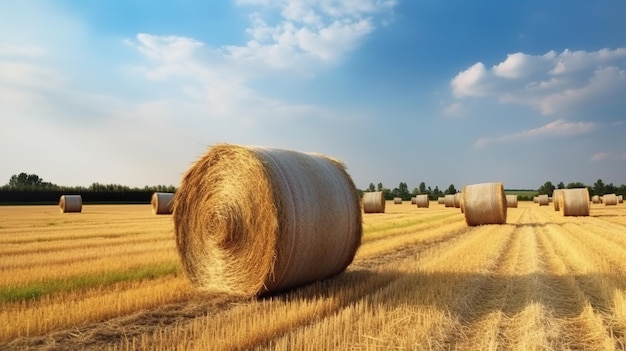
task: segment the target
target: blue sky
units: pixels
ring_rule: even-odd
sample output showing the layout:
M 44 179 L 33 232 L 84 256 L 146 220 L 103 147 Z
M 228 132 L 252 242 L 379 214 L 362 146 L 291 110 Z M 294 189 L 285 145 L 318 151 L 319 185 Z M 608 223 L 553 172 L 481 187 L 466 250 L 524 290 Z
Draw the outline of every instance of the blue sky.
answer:
M 263 146 L 326 154 L 343 161 L 358 188 L 380 183 L 392 189 L 405 181 L 411 190 L 423 182 L 432 187 L 502 181 L 506 188 L 537 188 L 546 181 L 626 184 L 626 3 L 622 0 L 574 1 L 359 0 L 113 1 L 18 1 L 0 0 L 0 148 L 0 184 L 6 184 L 12 174 L 33 173 L 54 184 L 87 186 L 95 182 L 137 186 L 165 184 L 178 185 L 185 170 L 212 145 L 222 143 Z

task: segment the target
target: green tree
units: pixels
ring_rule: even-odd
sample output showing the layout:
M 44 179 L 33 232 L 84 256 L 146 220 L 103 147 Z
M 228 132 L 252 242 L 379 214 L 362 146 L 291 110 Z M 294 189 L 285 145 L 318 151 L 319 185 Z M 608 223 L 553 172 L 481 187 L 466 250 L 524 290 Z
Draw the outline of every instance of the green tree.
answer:
M 437 185 L 432 191 L 431 194 L 430 199 L 433 200 L 437 200 L 438 198 L 443 196 L 444 194 L 438 187 Z
M 550 197 L 551 197 L 555 188 L 551 181 L 548 181 L 541 186 L 539 188 L 537 191 L 539 195 L 547 195 Z
M 383 191 L 384 189 L 383 185 L 380 181 L 377 186 L 377 191 Z
M 419 185 L 419 193 L 422 194 L 427 194 L 427 191 L 425 182 L 421 182 Z
M 7 185 L 8 188 L 19 189 L 49 189 L 58 188 L 58 186 L 49 182 L 44 182 L 42 178 L 35 174 L 30 174 L 23 172 L 17 175 L 12 175 Z
M 572 183 L 568 183 L 566 187 L 567 189 L 580 188 L 584 188 L 587 186 L 583 183 L 579 182 L 570 182 Z
M 400 182 L 399 186 L 398 186 L 396 195 L 404 200 L 410 200 L 410 196 L 411 196 L 408 190 L 408 186 L 407 183 L 403 182 Z
M 375 187 L 373 183 L 370 183 L 367 189 L 367 191 L 372 192 L 376 191 L 375 190 Z
M 451 184 L 450 185 L 448 188 L 445 192 L 445 194 L 456 194 L 457 192 L 457 191 L 454 186 L 455 185 Z
M 564 189 L 565 187 L 565 185 L 562 181 L 557 184 L 557 189 Z
M 608 192 L 605 191 L 605 185 L 601 179 L 599 179 L 593 184 L 592 191 L 592 195 L 597 195 L 601 196 Z

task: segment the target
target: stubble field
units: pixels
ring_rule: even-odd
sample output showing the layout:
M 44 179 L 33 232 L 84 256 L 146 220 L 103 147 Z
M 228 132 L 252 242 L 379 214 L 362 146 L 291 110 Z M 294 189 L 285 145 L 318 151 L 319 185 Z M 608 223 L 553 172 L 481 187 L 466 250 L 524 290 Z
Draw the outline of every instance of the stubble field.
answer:
M 56 206 L 0 207 L 0 349 L 71 350 L 395 350 L 599 350 L 626 349 L 626 206 L 592 205 L 590 217 L 565 217 L 551 207 L 521 201 L 518 208 L 508 208 L 507 224 L 468 227 L 459 208 L 447 208 L 432 201 L 429 208 L 419 208 L 407 202 L 397 206 L 388 201 L 385 214 L 363 214 L 364 238 L 354 261 L 343 274 L 299 288 L 245 301 L 194 290 L 183 273 L 175 246 L 172 216 L 154 216 L 149 205 L 85 205 L 81 214 L 61 214 Z

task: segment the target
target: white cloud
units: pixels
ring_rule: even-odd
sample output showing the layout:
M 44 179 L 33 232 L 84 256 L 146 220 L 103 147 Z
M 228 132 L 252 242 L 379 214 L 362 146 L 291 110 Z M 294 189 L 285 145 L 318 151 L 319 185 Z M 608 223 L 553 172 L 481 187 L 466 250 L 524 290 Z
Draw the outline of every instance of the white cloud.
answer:
M 541 127 L 522 131 L 497 137 L 482 138 L 477 140 L 474 145 L 476 147 L 483 147 L 488 144 L 499 143 L 506 143 L 524 140 L 534 138 L 554 136 L 572 136 L 586 133 L 592 130 L 595 126 L 595 124 L 591 122 L 568 122 L 562 119 L 560 119 L 547 124 Z
M 466 115 L 467 114 L 467 110 L 463 104 L 459 102 L 454 102 L 450 104 L 443 107 L 443 115 L 449 117 L 461 117 Z
M 592 161 L 626 161 L 626 152 L 601 152 L 593 155 L 591 158 Z
M 533 55 L 522 53 L 509 54 L 505 60 L 487 69 L 483 63 L 479 62 L 459 73 L 451 81 L 452 94 L 457 98 L 495 98 L 501 103 L 511 103 L 529 106 L 545 115 L 557 115 L 580 111 L 605 104 L 623 104 L 626 93 L 626 48 L 604 49 L 593 52 L 565 50 L 559 54 L 551 51 L 543 55 Z

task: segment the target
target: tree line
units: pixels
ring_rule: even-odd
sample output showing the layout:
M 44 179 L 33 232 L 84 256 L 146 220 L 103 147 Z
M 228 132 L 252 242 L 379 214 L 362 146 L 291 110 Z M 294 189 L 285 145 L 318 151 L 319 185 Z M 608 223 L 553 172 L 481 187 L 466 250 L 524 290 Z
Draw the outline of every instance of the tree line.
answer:
M 605 184 L 602 179 L 598 179 L 593 185 L 589 186 L 584 184 L 585 183 L 577 182 L 570 183 L 566 185 L 562 182 L 559 182 L 555 187 L 551 181 L 548 181 L 542 185 L 538 189 L 538 194 L 552 196 L 555 189 L 560 189 L 583 188 L 588 188 L 590 196 L 596 195 L 601 196 L 607 194 L 626 195 L 626 183 L 616 187 L 613 183 Z

